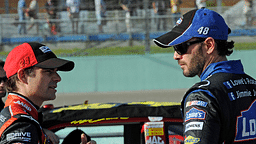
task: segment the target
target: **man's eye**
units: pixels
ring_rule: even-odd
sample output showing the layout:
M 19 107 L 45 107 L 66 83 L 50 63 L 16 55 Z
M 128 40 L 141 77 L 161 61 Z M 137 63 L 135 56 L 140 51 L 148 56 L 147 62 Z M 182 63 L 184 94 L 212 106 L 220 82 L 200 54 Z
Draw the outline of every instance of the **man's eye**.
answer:
M 51 73 L 55 72 L 53 71 L 55 70 L 47 69 L 46 68 L 46 72 Z

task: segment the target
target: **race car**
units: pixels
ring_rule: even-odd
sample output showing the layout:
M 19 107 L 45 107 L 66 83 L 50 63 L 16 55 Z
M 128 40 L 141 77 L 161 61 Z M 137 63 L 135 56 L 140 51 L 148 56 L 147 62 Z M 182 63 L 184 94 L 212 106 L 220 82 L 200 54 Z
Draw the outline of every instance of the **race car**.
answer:
M 180 103 L 172 102 L 162 102 L 146 101 L 144 102 L 116 103 L 93 103 L 89 104 L 86 102 L 82 104 L 72 105 L 60 107 L 53 107 L 53 105 L 45 105 L 41 110 L 43 113 L 43 122 L 42 126 L 57 133 L 62 133 L 59 131 L 65 131 L 65 128 L 90 128 L 89 132 L 94 130 L 91 128 L 102 127 L 111 127 L 120 126 L 122 127 L 121 132 L 108 131 L 104 133 L 105 130 L 95 133 L 89 134 L 93 138 L 99 139 L 109 137 L 107 138 L 121 137 L 121 139 L 115 140 L 115 143 L 122 144 L 183 144 L 183 129 L 181 113 L 180 108 Z M 108 139 L 108 143 L 112 143 L 110 139 Z M 97 144 L 101 144 L 101 142 L 97 142 Z M 61 136 L 62 139 L 66 136 Z M 68 133 L 64 132 L 66 134 Z

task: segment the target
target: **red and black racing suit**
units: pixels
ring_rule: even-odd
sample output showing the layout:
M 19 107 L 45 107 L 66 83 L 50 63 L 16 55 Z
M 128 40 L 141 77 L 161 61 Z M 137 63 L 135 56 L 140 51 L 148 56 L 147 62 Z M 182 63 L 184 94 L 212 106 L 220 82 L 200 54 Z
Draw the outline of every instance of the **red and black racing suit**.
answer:
M 184 123 L 184 134 L 185 138 L 184 143 L 207 144 L 219 144 L 223 143 L 227 144 L 234 143 L 256 143 L 256 101 L 255 103 L 256 95 L 256 80 L 244 73 L 242 64 L 239 59 L 236 61 L 229 61 L 214 63 L 208 66 L 201 76 L 201 82 L 197 83 L 188 90 L 185 95 L 181 104 Z
M 39 122 L 42 117 L 37 111 L 38 107 L 25 97 L 19 94 L 15 93 L 10 93 L 5 103 L 5 108 L 1 111 L 0 116 L 0 128 L 1 126 L 0 133 L 0 144 L 8 144 L 16 142 L 24 143 L 29 144 L 49 144 L 51 143 L 46 137 L 41 127 Z

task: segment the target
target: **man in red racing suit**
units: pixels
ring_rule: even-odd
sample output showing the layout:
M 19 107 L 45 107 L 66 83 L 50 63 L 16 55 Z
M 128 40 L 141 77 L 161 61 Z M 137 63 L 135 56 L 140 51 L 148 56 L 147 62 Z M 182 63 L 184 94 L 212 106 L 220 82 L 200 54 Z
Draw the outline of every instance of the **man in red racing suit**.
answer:
M 41 113 L 37 113 L 37 111 L 39 107 L 34 104 L 30 100 L 23 96 L 16 93 L 9 93 L 8 98 L 5 103 L 5 107 L 3 111 L 1 112 L 0 117 L 1 117 L 0 122 L 1 130 L 0 128 L 1 143 L 12 143 L 17 142 L 17 139 L 19 139 L 18 143 L 19 142 L 32 143 L 38 143 L 38 142 L 46 144 L 50 142 L 49 139 L 46 138 L 42 128 L 41 127 L 39 122 L 42 118 Z
M 8 78 L 6 86 L 7 90 L 9 94 L 6 101 L 4 109 L 0 112 L 0 137 L 0 144 L 9 144 L 13 143 L 30 144 L 47 144 L 52 142 L 57 143 L 59 141 L 49 141 L 45 134 L 45 130 L 41 129 L 40 123 L 42 116 L 37 111 L 44 101 L 53 100 L 56 98 L 57 87 L 57 83 L 61 81 L 61 78 L 57 71 L 71 71 L 74 67 L 74 62 L 58 58 L 56 56 L 47 46 L 36 42 L 31 42 L 29 43 L 24 43 L 14 48 L 8 55 L 5 62 L 4 69 Z

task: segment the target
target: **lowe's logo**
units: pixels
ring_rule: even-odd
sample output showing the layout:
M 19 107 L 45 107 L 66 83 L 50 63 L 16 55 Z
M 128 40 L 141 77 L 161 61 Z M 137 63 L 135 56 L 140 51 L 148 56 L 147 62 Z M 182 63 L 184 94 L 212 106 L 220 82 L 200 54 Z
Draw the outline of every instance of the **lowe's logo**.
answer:
M 256 139 L 256 114 L 255 116 L 256 110 L 256 99 L 251 105 L 248 110 L 243 111 L 241 112 L 241 116 L 238 117 L 237 120 L 236 136 L 235 141 L 244 141 L 249 140 Z
M 206 115 L 206 112 L 202 110 L 200 110 L 196 108 L 191 108 L 187 113 L 186 111 L 186 115 L 185 122 L 191 120 L 191 119 L 195 119 L 204 120 Z

